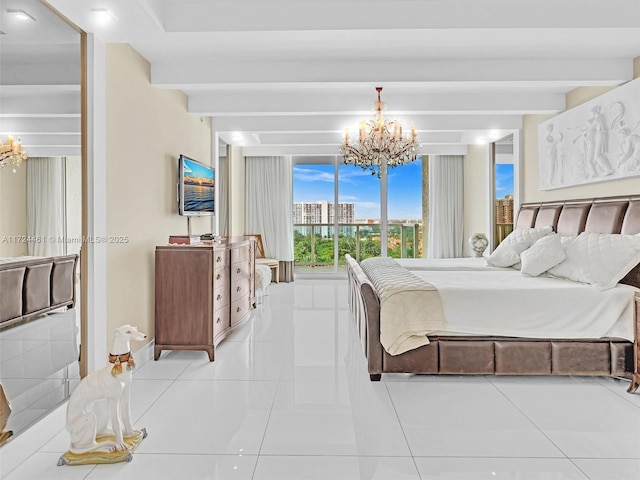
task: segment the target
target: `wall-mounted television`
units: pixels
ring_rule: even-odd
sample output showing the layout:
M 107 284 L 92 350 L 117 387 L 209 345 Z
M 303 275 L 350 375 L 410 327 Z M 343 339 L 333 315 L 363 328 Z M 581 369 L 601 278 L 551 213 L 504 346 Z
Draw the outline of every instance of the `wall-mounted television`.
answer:
M 187 216 L 214 215 L 215 211 L 215 170 L 213 167 L 197 161 L 181 154 L 178 161 L 178 172 L 179 177 L 178 190 L 179 214 Z

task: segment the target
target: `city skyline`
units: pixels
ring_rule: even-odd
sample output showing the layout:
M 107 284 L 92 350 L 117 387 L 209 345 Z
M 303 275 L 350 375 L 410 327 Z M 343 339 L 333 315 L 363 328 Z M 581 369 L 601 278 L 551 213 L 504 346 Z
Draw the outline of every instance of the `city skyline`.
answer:
M 390 170 L 388 178 L 388 210 L 387 215 L 390 220 L 413 220 L 420 221 L 422 217 L 422 157 L 413 162 Z M 338 192 L 338 203 L 354 203 L 355 220 L 380 219 L 380 178 L 355 166 L 340 164 L 338 166 L 339 177 Z M 334 197 L 334 166 L 329 164 L 311 164 L 307 165 L 295 165 L 293 170 L 294 186 L 294 203 L 301 202 L 310 203 L 325 201 L 333 203 Z M 496 199 L 513 194 L 513 164 L 495 164 Z

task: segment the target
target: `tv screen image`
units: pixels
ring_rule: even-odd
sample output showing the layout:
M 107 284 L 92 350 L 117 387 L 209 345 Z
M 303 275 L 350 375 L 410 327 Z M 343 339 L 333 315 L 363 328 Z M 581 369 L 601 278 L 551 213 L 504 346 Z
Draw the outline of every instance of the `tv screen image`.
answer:
M 215 191 L 215 172 L 214 168 L 180 154 L 179 161 L 179 215 L 213 215 L 215 211 L 214 205 Z

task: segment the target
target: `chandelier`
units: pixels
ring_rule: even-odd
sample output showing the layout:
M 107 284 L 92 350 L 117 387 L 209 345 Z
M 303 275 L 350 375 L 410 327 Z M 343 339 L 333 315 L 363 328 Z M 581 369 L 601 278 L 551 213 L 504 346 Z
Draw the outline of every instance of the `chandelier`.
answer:
M 13 173 L 16 173 L 16 168 L 19 167 L 22 162 L 28 158 L 27 154 L 22 149 L 22 145 L 19 139 L 15 139 L 10 135 L 7 140 L 8 144 L 4 144 L 0 139 L 0 169 L 11 165 Z
M 378 97 L 374 104 L 375 112 L 375 119 L 360 122 L 358 143 L 350 144 L 349 129 L 345 130 L 345 136 L 339 151 L 343 156 L 345 164 L 352 164 L 360 167 L 364 170 L 371 170 L 371 174 L 380 177 L 382 171 L 414 161 L 418 158 L 420 146 L 415 127 L 412 127 L 410 135 L 404 138 L 402 134 L 402 125 L 397 121 L 387 121 L 383 119 L 382 112 L 385 106 L 379 97 L 383 87 L 376 87 Z

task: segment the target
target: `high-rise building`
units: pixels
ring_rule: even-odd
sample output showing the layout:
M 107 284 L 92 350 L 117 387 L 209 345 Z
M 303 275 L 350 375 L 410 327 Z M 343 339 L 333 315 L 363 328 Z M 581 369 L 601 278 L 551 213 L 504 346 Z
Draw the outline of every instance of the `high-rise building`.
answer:
M 495 204 L 495 224 L 513 224 L 514 219 L 513 214 L 514 206 L 513 195 L 507 195 L 502 199 L 496 199 Z
M 314 203 L 302 202 L 295 202 L 293 205 L 293 224 L 330 224 L 334 223 L 334 204 L 326 201 L 312 202 Z M 338 204 L 338 223 L 344 224 L 354 223 L 354 203 L 342 202 Z

